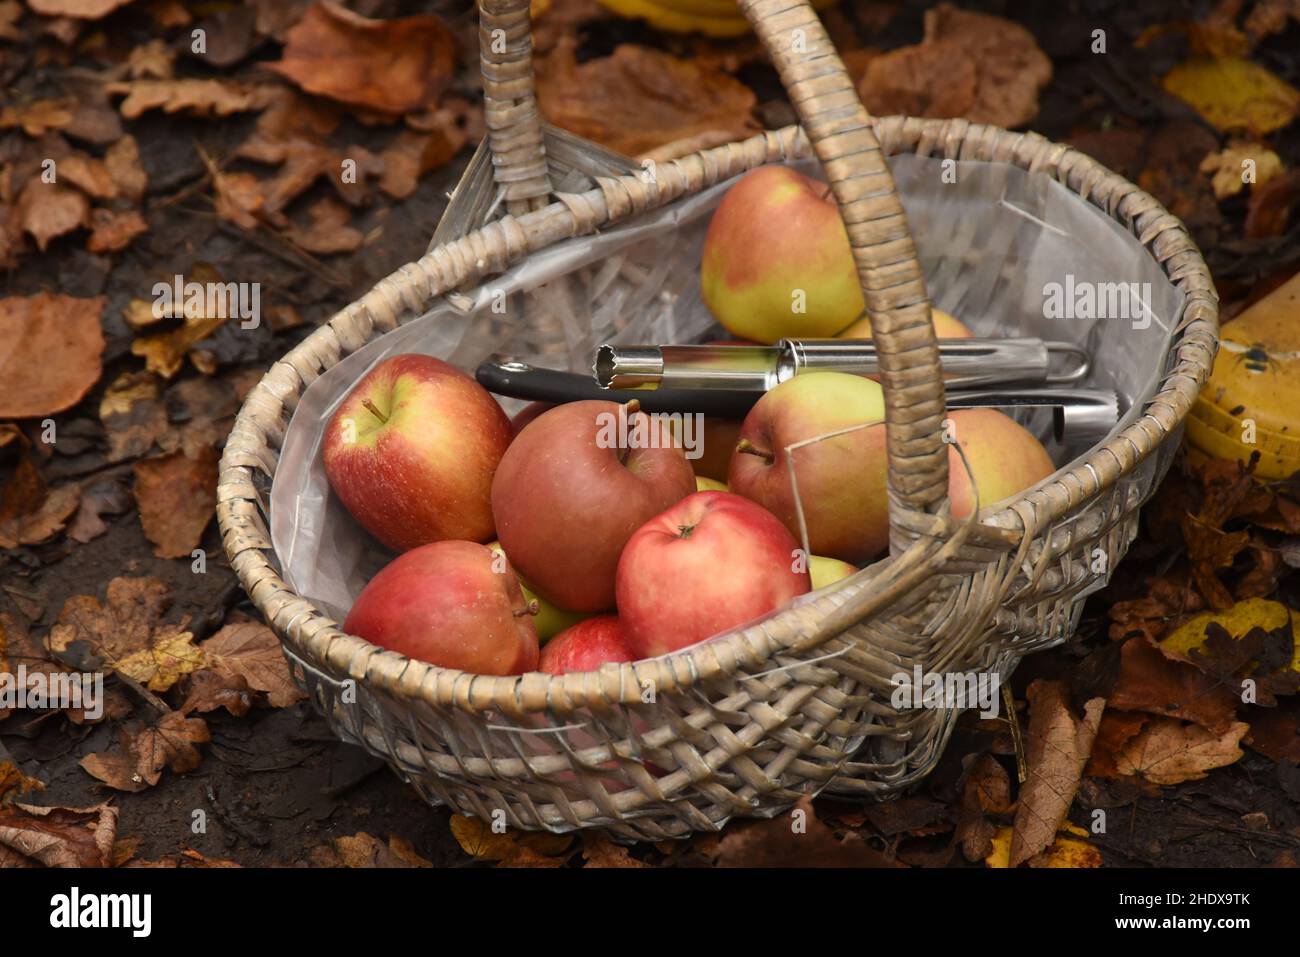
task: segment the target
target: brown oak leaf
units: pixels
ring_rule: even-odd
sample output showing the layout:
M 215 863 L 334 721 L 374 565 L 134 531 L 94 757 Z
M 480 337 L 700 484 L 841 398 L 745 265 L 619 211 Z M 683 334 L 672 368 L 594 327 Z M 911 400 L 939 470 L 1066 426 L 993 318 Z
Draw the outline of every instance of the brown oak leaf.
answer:
M 45 416 L 68 409 L 80 401 L 100 377 L 104 340 L 100 322 L 106 297 L 78 298 L 57 293 L 42 292 L 30 297 L 9 297 L 0 299 L 0 341 L 5 347 L 0 353 L 0 420 Z

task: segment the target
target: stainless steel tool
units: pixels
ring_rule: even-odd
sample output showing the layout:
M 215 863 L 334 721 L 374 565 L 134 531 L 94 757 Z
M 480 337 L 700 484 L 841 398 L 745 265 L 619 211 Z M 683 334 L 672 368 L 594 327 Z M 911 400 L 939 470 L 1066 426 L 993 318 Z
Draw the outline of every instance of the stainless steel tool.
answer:
M 621 389 L 726 389 L 744 391 L 767 391 L 803 371 L 836 371 L 869 376 L 879 372 L 878 358 L 872 340 L 816 339 L 784 339 L 773 345 L 602 345 L 597 351 L 593 367 L 596 381 L 603 387 Z M 948 388 L 977 388 L 1016 383 L 1062 386 L 1084 381 L 1091 370 L 1088 352 L 1074 343 L 1020 337 L 991 339 L 939 339 L 938 343 Z
M 636 399 L 645 412 L 696 413 L 734 419 L 743 418 L 764 393 L 751 386 L 735 388 L 710 379 L 706 388 L 681 388 L 675 387 L 620 389 L 602 387 L 592 376 L 537 367 L 520 358 L 497 355 L 480 365 L 476 372 L 477 381 L 491 392 L 520 399 L 556 403 L 586 400 L 626 402 Z M 949 384 L 945 398 L 949 408 L 993 407 L 1010 410 L 1019 407 L 1052 407 L 1057 441 L 1092 444 L 1107 435 L 1118 421 L 1121 406 L 1117 394 L 1109 390 L 1050 385 L 974 389 L 956 388 Z

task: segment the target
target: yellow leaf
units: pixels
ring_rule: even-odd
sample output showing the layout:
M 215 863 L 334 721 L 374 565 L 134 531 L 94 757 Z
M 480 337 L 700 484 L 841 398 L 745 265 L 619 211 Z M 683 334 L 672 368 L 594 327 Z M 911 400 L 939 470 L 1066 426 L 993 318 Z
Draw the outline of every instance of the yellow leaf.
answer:
M 1236 57 L 1196 56 L 1173 68 L 1163 79 L 1163 89 L 1194 107 L 1208 122 L 1221 130 L 1247 129 L 1256 135 L 1263 135 L 1289 124 L 1300 111 L 1300 92 L 1256 62 Z
M 114 670 L 144 684 L 152 691 L 164 691 L 172 687 L 181 676 L 202 669 L 206 663 L 202 650 L 191 644 L 193 636 L 188 632 L 183 632 L 165 639 L 152 647 L 135 652 L 114 665 Z
M 1086 838 L 1089 832 L 1067 821 L 1062 824 L 1054 841 L 1046 850 L 1030 860 L 1030 866 L 1056 868 L 1095 868 L 1101 865 L 1100 851 L 1080 838 Z M 1007 868 L 1009 864 L 1011 844 L 1014 829 L 1009 825 L 998 829 L 992 840 L 992 849 L 985 859 L 985 865 L 990 868 Z
M 1253 177 L 1249 182 L 1262 186 L 1284 171 L 1283 163 L 1277 153 L 1258 143 L 1233 143 L 1221 151 L 1211 153 L 1204 158 L 1199 171 L 1212 176 L 1212 187 L 1217 200 L 1240 194 L 1247 182 L 1245 174 L 1249 168 L 1248 161 L 1253 167 Z
M 1300 618 L 1279 602 L 1260 598 L 1251 598 L 1238 602 L 1223 612 L 1207 612 L 1194 616 L 1159 643 L 1161 649 L 1170 657 L 1196 664 L 1191 652 L 1205 646 L 1207 626 L 1212 623 L 1220 625 L 1235 639 L 1239 640 L 1255 627 L 1270 631 L 1282 627 L 1290 617 L 1293 629 L 1300 630 Z M 1297 642 L 1291 669 L 1300 673 L 1300 642 Z
M 572 843 L 573 835 L 542 833 L 519 834 L 515 831 L 494 832 L 491 825 L 477 818 L 453 815 L 450 822 L 452 834 L 466 853 L 478 860 L 503 861 L 514 856 L 521 845 L 538 854 L 549 856 L 562 854 Z

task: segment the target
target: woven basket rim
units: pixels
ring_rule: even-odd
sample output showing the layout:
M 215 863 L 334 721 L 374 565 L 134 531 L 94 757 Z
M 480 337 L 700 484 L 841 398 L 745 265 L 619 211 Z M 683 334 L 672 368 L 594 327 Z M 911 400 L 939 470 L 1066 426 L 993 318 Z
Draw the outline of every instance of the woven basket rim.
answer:
M 870 119 L 888 154 L 911 153 L 1006 163 L 1050 176 L 1133 231 L 1186 298 L 1183 315 L 1163 356 L 1166 366 L 1132 424 L 1076 458 L 1043 481 L 996 506 L 980 510 L 977 524 L 956 525 L 944 514 L 928 516 L 929 524 L 913 528 L 917 543 L 909 551 L 879 560 L 801 603 L 785 606 L 760 621 L 659 658 L 605 666 L 598 671 L 552 676 L 537 672 L 516 676 L 480 676 L 407 658 L 344 632 L 307 599 L 293 592 L 262 553 L 270 544 L 241 543 L 233 505 L 247 500 L 245 476 L 255 462 L 272 475 L 274 457 L 255 423 L 245 423 L 253 408 L 283 401 L 286 393 L 274 376 L 281 365 L 297 374 L 314 346 L 330 339 L 348 353 L 398 325 L 380 329 L 356 301 L 342 310 L 274 364 L 246 397 L 222 456 L 218 498 L 219 521 L 230 559 L 243 586 L 286 642 L 334 672 L 374 683 L 396 694 L 435 706 L 523 715 L 543 711 L 562 716 L 580 709 L 642 703 L 643 681 L 663 693 L 683 690 L 797 648 L 807 650 L 908 590 L 919 562 L 934 561 L 968 534 L 1023 557 L 1039 530 L 1109 487 L 1143 460 L 1181 423 L 1212 364 L 1217 345 L 1217 298 L 1209 272 L 1184 226 L 1150 195 L 1079 151 L 1031 132 L 1017 133 L 961 120 L 933 120 L 896 116 Z M 488 275 L 525 254 L 675 201 L 687 190 L 674 188 L 678 173 L 708 171 L 741 152 L 765 152 L 766 158 L 746 168 L 812 155 L 802 129 L 792 126 L 660 164 L 660 184 L 648 190 L 637 175 L 600 179 L 597 188 L 582 194 L 562 194 L 542 209 L 498 220 L 405 266 L 374 286 L 409 320 L 435 298 L 425 266 L 440 252 L 457 253 L 504 244 L 505 257 L 482 257 L 468 267 L 476 286 Z M 523 227 L 545 222 L 550 217 L 569 226 L 545 230 L 530 250 Z M 342 335 L 335 322 L 369 320 L 364 338 Z M 1103 183 L 1119 193 L 1103 206 L 1092 198 Z M 253 448 L 235 445 L 236 438 L 253 438 Z M 1163 243 L 1169 256 L 1158 257 L 1152 244 Z M 1180 257 L 1178 274 L 1171 273 L 1169 258 Z M 999 155 L 981 156 L 996 144 Z

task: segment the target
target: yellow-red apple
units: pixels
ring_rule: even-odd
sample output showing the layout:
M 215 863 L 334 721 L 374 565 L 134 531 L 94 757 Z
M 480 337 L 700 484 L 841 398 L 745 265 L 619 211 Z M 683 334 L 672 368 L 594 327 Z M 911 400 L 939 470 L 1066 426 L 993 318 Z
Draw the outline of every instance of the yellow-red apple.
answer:
M 673 437 L 670 422 L 612 402 L 592 400 L 563 404 L 542 414 L 519 433 L 502 458 L 492 487 L 492 503 L 499 540 L 507 556 L 537 594 L 558 606 L 577 612 L 600 612 L 614 607 L 614 577 L 623 545 L 642 524 L 695 490 L 695 477 L 680 442 Z
M 379 646 L 436 665 L 484 675 L 514 675 L 537 669 L 539 650 L 530 607 L 509 564 L 494 563 L 495 554 L 482 544 L 463 541 L 440 541 L 409 550 L 388 564 L 366 585 L 345 618 L 344 630 Z
M 638 660 L 671 652 L 762 616 L 810 589 L 810 578 L 793 538 L 777 518 L 752 501 L 727 492 L 697 492 L 646 522 L 628 541 L 617 568 L 617 602 L 626 642 Z
M 978 504 L 975 499 L 968 474 L 955 448 L 949 447 L 949 493 L 953 515 L 959 518 L 968 516 L 977 505 L 982 508 L 1008 498 L 1034 485 L 1055 472 L 1056 467 L 1046 451 L 1034 436 L 1003 412 L 989 408 L 952 410 L 949 414 L 951 432 L 965 453 L 978 488 Z
M 771 165 L 752 170 L 730 188 L 713 214 L 705 239 L 701 270 L 701 297 L 718 321 L 737 337 L 770 344 L 784 337 L 833 337 L 854 322 L 864 310 L 863 297 L 847 234 L 828 186 L 785 166 Z
M 866 562 L 885 548 L 888 542 L 887 462 L 883 424 L 860 428 L 804 445 L 788 454 L 787 447 L 824 435 L 884 419 L 884 399 L 880 385 L 871 379 L 838 372 L 815 372 L 795 376 L 764 395 L 746 417 L 731 463 L 728 484 L 731 491 L 752 499 L 775 514 L 797 539 L 801 532 L 788 459 L 792 455 L 811 553 L 854 563 Z
M 932 307 L 931 316 L 936 338 L 943 339 L 970 338 L 973 334 L 970 329 L 950 314 Z M 872 335 L 872 329 L 869 317 L 863 316 L 839 334 L 837 338 L 856 339 L 869 339 Z
M 828 557 L 814 555 L 809 558 L 809 569 L 812 590 L 818 590 L 829 585 L 855 574 L 859 569 L 852 564 Z
M 472 378 L 443 360 L 419 354 L 403 354 L 384 360 L 367 373 L 345 398 L 327 424 L 323 441 L 323 464 L 332 489 L 359 523 L 388 547 L 400 551 L 438 540 L 456 539 L 485 542 L 494 536 L 490 492 L 495 470 L 512 437 L 509 420 L 494 398 Z

